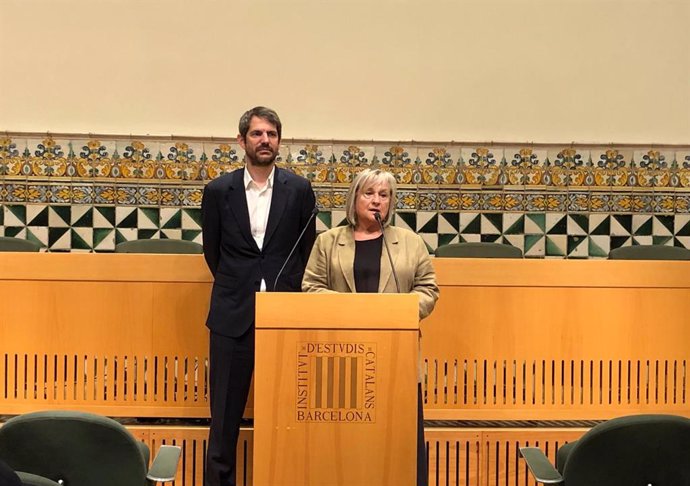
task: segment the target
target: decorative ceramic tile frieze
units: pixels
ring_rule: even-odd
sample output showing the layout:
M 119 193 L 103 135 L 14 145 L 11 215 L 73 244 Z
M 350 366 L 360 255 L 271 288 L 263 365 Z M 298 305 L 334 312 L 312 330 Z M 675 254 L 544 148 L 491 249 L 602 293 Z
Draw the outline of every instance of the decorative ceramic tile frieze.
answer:
M 431 251 L 437 246 L 460 241 L 496 241 L 520 247 L 528 258 L 603 258 L 610 249 L 623 245 L 650 243 L 688 246 L 690 238 L 690 146 L 652 146 L 497 144 L 283 140 L 278 164 L 312 181 L 320 211 L 317 224 L 319 232 L 344 223 L 347 186 L 359 170 L 377 166 L 393 172 L 399 184 L 396 223 L 421 234 Z M 0 138 L 0 234 L 25 237 L 41 242 L 49 251 L 112 251 L 118 242 L 138 238 L 179 238 L 201 241 L 200 204 L 205 182 L 242 166 L 242 151 L 234 139 L 201 139 L 33 134 L 9 133 Z

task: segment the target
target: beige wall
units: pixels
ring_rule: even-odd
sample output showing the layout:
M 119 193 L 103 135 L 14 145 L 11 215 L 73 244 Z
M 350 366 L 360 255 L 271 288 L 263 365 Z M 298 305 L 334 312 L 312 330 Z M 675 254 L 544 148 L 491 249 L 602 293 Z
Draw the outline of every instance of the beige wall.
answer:
M 690 139 L 690 4 L 687 0 L 513 0 L 457 1 L 199 0 L 0 0 L 0 130 L 229 136 L 236 134 L 236 119 L 243 110 L 258 103 L 275 107 L 284 118 L 286 137 L 360 139 L 548 142 L 689 143 Z

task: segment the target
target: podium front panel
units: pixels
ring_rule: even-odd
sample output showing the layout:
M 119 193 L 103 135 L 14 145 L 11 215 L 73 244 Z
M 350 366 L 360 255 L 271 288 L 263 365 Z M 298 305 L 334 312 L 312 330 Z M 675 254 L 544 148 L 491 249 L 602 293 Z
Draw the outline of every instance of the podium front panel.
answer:
M 418 332 L 414 329 L 330 329 L 262 328 L 257 321 L 255 387 L 254 486 L 309 486 L 389 485 L 414 486 L 416 475 L 417 393 Z M 329 328 L 328 316 L 322 314 L 322 327 Z M 347 311 L 361 319 L 367 312 Z

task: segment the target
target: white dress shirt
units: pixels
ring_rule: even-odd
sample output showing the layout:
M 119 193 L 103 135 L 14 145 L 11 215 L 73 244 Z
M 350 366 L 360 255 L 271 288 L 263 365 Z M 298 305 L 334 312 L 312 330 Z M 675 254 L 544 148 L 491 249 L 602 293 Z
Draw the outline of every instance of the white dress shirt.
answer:
M 275 171 L 275 167 L 273 167 L 265 185 L 261 187 L 253 180 L 248 170 L 245 165 L 244 178 L 244 183 L 250 222 L 251 233 L 259 249 L 262 249 L 265 235 L 272 196 L 272 191 Z M 266 282 L 262 277 L 260 291 L 266 291 Z

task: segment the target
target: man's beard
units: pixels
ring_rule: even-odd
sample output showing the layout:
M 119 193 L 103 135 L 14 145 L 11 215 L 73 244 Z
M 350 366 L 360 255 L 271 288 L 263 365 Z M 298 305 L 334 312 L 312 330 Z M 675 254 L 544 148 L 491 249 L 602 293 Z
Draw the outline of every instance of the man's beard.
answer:
M 270 157 L 266 156 L 261 156 L 261 157 L 257 155 L 258 149 L 252 152 L 246 151 L 245 152 L 246 161 L 252 165 L 260 167 L 265 167 L 269 166 L 274 162 L 277 157 L 278 153 L 273 151 Z

